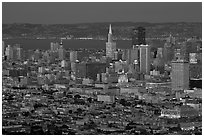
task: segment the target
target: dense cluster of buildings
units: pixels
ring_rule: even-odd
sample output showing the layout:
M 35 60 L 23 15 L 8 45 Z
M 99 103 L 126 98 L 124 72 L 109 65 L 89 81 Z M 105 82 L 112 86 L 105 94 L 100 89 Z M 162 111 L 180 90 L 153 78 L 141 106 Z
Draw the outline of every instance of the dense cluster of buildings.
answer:
M 177 42 L 175 38 L 171 35 L 165 42 L 164 47 L 154 49 L 145 41 L 145 28 L 141 27 L 133 29 L 132 38 L 132 49 L 117 49 L 117 45 L 113 38 L 113 32 L 110 24 L 105 50 L 90 50 L 86 49 L 72 50 L 66 50 L 62 42 L 52 42 L 50 46 L 50 50 L 43 51 L 38 49 L 33 51 L 25 51 L 18 45 L 13 46 L 2 43 L 2 50 L 3 60 L 2 64 L 3 88 L 3 111 L 2 115 L 3 123 L 3 134 L 202 134 L 202 70 L 202 42 L 196 38 L 192 38 L 182 42 Z

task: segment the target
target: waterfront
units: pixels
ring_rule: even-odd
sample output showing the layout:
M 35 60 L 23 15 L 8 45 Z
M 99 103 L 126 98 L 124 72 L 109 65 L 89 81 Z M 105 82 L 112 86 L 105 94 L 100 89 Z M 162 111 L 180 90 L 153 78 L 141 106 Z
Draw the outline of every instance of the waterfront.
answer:
M 42 49 L 46 50 L 50 48 L 50 43 L 53 42 L 60 42 L 60 40 L 58 39 L 44 39 L 40 40 L 32 39 L 6 39 L 4 40 L 6 44 L 11 45 L 15 44 L 19 44 L 21 45 L 23 49 Z M 107 41 L 103 40 L 63 40 L 64 48 L 66 49 L 71 48 L 75 49 L 82 48 L 92 48 L 101 49 L 105 49 L 105 45 L 103 44 Z M 132 47 L 131 46 L 131 41 L 127 40 L 118 40 L 117 43 L 118 48 L 124 48 L 124 49 Z
M 33 39 L 5 39 L 4 41 L 7 45 L 11 45 L 20 44 L 22 48 L 26 50 L 31 49 L 43 49 L 45 50 L 50 49 L 50 43 L 53 42 L 60 42 L 60 39 L 39 39 L 41 40 Z M 84 48 L 104 49 L 105 49 L 105 44 L 106 40 L 78 40 L 70 39 L 72 40 L 67 39 L 65 40 L 63 40 L 64 48 L 66 49 L 71 48 L 75 49 Z M 117 47 L 123 49 L 127 49 L 132 47 L 131 45 L 132 41 L 130 40 L 117 40 L 116 43 L 117 43 Z M 158 40 L 153 40 L 155 41 L 151 41 L 152 46 L 157 47 L 161 47 L 164 43 L 164 41 Z

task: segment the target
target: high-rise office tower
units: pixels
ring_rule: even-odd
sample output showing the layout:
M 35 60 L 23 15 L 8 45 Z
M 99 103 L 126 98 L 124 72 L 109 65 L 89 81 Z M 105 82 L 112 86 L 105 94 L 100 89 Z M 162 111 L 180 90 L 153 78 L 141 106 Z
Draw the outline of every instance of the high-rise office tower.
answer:
M 119 50 L 118 53 L 118 60 L 122 60 L 123 53 L 122 50 Z
M 145 34 L 145 28 L 141 27 L 137 27 L 139 28 L 133 29 L 132 39 L 132 43 L 133 47 L 135 45 L 142 45 L 140 44 L 146 45 Z
M 187 61 L 181 60 L 175 60 L 177 61 L 172 61 L 172 90 L 176 91 L 179 90 L 184 90 L 189 88 L 189 63 Z
M 163 54 L 164 52 L 163 56 L 164 54 L 163 58 L 164 56 L 164 61 L 165 63 L 169 63 L 173 60 L 174 56 L 174 51 L 175 43 L 175 39 L 171 34 L 167 39 L 165 44 L 164 45 Z
M 51 42 L 50 47 L 52 52 L 56 52 L 60 47 L 60 46 L 58 42 Z
M 17 60 L 21 60 L 22 58 L 23 51 L 21 47 L 17 47 L 16 50 L 16 58 Z
M 132 65 L 133 67 L 133 71 L 135 72 L 139 72 L 140 71 L 138 63 L 138 60 L 135 60 Z
M 7 49 L 6 47 L 5 55 L 6 55 L 8 60 L 12 60 L 13 58 L 13 47 L 12 49 L 11 45 L 8 45 Z
M 137 45 L 138 45 L 138 31 L 135 27 L 132 31 L 132 46 Z
M 60 60 L 64 60 L 65 56 L 65 51 L 63 47 L 63 43 L 61 39 L 59 50 L 58 48 L 58 56 Z
M 114 60 L 118 60 L 118 51 L 115 51 L 114 54 Z
M 54 51 L 55 45 L 55 44 L 56 43 L 52 42 L 51 41 L 50 46 L 51 51 Z
M 133 50 L 131 50 L 131 56 L 130 54 L 131 58 L 131 63 L 133 63 L 135 67 L 139 69 L 141 73 L 149 74 L 150 64 L 149 65 L 150 61 L 150 50 L 148 45 L 146 45 L 145 34 L 145 28 L 141 27 L 137 27 L 139 28 L 133 29 L 132 36 L 132 42 Z
M 2 42 L 2 56 L 4 56 L 5 52 L 5 44 L 3 40 Z
M 139 56 L 138 52 L 139 48 L 138 47 L 136 48 L 130 49 L 126 49 L 123 53 L 123 60 L 126 60 L 128 64 L 133 64 L 136 59 L 138 62 Z
M 152 68 L 153 66 L 152 70 L 153 69 L 160 72 L 160 73 L 164 73 L 164 65 L 165 67 L 163 56 L 163 48 L 158 48 L 156 52 L 156 58 L 153 59 L 153 63 L 152 66 L 153 64 Z
M 150 72 L 150 49 L 149 45 L 146 44 L 145 35 L 145 28 L 141 27 L 137 27 L 139 28 L 133 29 L 132 40 L 132 44 L 133 48 L 134 49 L 130 50 L 130 62 L 134 64 L 134 68 L 135 68 L 139 69 L 140 73 L 147 74 L 151 73 Z
M 86 63 L 82 62 L 83 63 L 77 63 L 75 64 L 75 68 L 76 70 L 75 69 L 76 75 L 76 77 L 79 78 L 86 78 Z M 73 71 L 73 70 L 72 69 L 72 71 Z
M 122 60 L 128 60 L 129 54 L 128 56 L 129 52 L 129 49 L 124 49 L 122 53 Z
M 20 44 L 15 44 L 12 49 L 13 49 L 13 59 L 16 60 L 21 60 L 23 56 L 23 50 L 20 46 Z
M 110 23 L 108 37 L 108 41 L 106 43 L 106 57 L 113 59 L 114 59 L 114 54 L 116 50 L 116 42 L 113 42 L 112 33 L 111 25 Z
M 77 58 L 77 51 L 71 51 L 70 54 L 70 62 L 76 62 Z
M 134 48 L 130 50 L 130 62 L 131 64 L 135 62 L 136 61 L 137 63 L 139 58 L 137 57 L 139 56 L 138 53 L 138 48 Z
M 139 62 L 140 72 L 144 74 L 149 74 L 150 72 L 150 49 L 149 45 L 140 45 L 139 48 Z
M 163 48 L 159 48 L 157 49 L 157 53 L 156 57 L 159 57 L 163 58 Z
M 63 47 L 64 46 L 60 46 L 60 48 L 58 50 L 58 55 L 60 60 L 63 60 L 65 57 L 65 51 Z

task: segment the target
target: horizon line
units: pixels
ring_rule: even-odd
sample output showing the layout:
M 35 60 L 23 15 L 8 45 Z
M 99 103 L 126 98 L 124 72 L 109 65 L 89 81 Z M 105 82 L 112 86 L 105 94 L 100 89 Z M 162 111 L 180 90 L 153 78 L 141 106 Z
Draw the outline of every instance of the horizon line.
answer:
M 80 24 L 95 24 L 108 23 L 106 24 L 111 23 L 144 23 L 155 24 L 159 24 L 174 23 L 202 23 L 202 20 L 201 22 L 197 21 L 194 22 L 190 21 L 183 21 L 167 22 L 145 22 L 141 21 L 137 22 L 131 21 L 112 21 L 108 22 L 89 22 L 73 23 L 36 23 L 20 22 L 6 23 L 2 23 L 2 25 L 7 24 L 11 25 L 14 24 L 26 24 L 41 25 L 67 25 L 65 24 L 70 25 L 72 25 L 77 24 L 75 25 Z

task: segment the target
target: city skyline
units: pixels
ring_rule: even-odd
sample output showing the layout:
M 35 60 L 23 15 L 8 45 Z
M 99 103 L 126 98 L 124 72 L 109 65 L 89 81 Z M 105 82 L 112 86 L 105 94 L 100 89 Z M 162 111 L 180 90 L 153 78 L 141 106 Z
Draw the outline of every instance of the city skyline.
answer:
M 3 3 L 3 22 L 17 22 L 12 24 L 2 24 L 2 130 L 2 135 L 202 135 L 202 22 L 194 22 L 201 19 L 201 11 L 197 12 L 202 3 L 96 3 L 22 3 Z M 148 21 L 160 21 L 152 24 Z
M 107 22 L 149 22 L 153 23 L 171 22 L 202 22 L 202 2 L 76 2 L 16 2 L 2 2 L 2 24 L 13 23 L 21 23 L 44 24 L 67 24 L 84 23 Z

